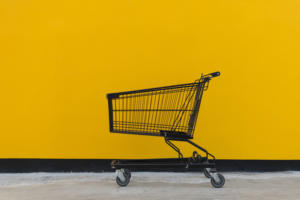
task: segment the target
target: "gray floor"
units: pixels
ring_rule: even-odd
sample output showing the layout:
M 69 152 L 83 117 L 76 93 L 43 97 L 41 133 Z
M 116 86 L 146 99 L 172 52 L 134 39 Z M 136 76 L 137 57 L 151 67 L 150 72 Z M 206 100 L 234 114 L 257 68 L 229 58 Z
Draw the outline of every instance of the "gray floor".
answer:
M 130 184 L 126 187 L 122 188 L 117 186 L 114 179 L 114 173 L 38 173 L 16 174 L 0 174 L 0 200 L 97 200 L 133 200 L 138 199 L 153 200 L 157 199 L 176 200 L 182 199 L 223 200 L 248 200 L 259 199 L 269 200 L 273 199 L 296 200 L 300 200 L 300 172 L 253 173 L 222 173 L 226 178 L 226 182 L 224 187 L 220 189 L 212 188 L 209 179 L 205 178 L 203 174 L 199 173 L 158 173 L 140 172 L 138 173 L 133 173 Z

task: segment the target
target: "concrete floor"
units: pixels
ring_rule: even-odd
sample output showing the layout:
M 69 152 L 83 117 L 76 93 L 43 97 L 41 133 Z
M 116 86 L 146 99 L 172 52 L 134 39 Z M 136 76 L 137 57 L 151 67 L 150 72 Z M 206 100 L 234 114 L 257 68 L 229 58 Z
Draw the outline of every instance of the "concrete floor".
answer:
M 0 174 L 0 200 L 103 200 L 140 200 L 138 199 L 149 200 L 163 199 L 170 200 L 192 199 L 211 200 L 251 200 L 255 199 L 274 200 L 272 199 L 300 200 L 300 172 L 253 173 L 222 173 L 226 178 L 226 182 L 224 187 L 220 189 L 216 189 L 211 186 L 209 179 L 205 178 L 202 173 L 163 173 L 137 172 L 132 174 L 131 183 L 126 187 L 119 187 L 115 182 L 114 173 L 37 173 L 15 174 Z

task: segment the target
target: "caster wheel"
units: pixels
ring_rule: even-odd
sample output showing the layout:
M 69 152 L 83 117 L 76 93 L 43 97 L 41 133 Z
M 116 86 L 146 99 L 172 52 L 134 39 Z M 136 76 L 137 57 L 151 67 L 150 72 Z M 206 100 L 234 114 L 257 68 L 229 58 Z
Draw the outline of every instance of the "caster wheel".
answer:
M 211 168 L 205 168 L 204 167 L 203 172 L 206 178 L 211 178 L 210 169 Z
M 119 186 L 124 187 L 128 185 L 130 181 L 131 176 L 131 172 L 127 169 L 119 169 L 121 170 L 117 170 L 117 174 L 116 181 Z
M 215 173 L 211 175 L 211 182 L 212 186 L 216 188 L 220 188 L 223 187 L 224 183 L 225 185 L 225 178 L 222 174 L 216 173 Z

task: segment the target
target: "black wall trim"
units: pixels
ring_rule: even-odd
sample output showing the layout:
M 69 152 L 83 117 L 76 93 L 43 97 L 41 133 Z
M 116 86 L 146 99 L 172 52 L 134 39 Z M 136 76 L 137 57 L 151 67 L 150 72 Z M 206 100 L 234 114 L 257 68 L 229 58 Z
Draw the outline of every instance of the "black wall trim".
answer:
M 111 160 L 107 159 L 0 159 L 0 173 L 9 173 L 32 172 L 106 172 L 113 171 L 110 167 Z M 280 171 L 295 170 L 300 171 L 300 160 L 217 160 L 216 164 L 219 171 L 250 171 L 254 172 L 271 171 Z M 161 161 L 166 161 L 170 159 L 158 159 Z M 170 169 L 167 171 L 175 171 Z

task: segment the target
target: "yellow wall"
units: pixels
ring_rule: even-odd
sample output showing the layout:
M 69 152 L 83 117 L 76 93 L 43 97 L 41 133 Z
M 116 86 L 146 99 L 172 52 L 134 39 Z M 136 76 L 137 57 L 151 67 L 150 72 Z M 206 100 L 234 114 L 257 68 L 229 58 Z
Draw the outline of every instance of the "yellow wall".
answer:
M 41 1 L 35 0 L 1 0 L 0 5 L 0 111 L 0 158 L 141 158 L 176 157 L 175 153 L 163 143 L 163 138 L 117 134 L 110 134 L 108 128 L 108 114 L 106 93 L 189 82 L 198 78 L 202 72 L 207 73 L 221 70 L 222 76 L 211 82 L 209 90 L 205 93 L 194 139 L 221 159 L 300 159 L 299 91 L 300 59 L 300 1 L 296 0 L 239 1 L 235 0 L 219 1 L 135 0 L 113 1 L 89 0 L 84 1 L 62 0 Z M 189 154 L 193 148 L 189 148 L 184 152 Z

